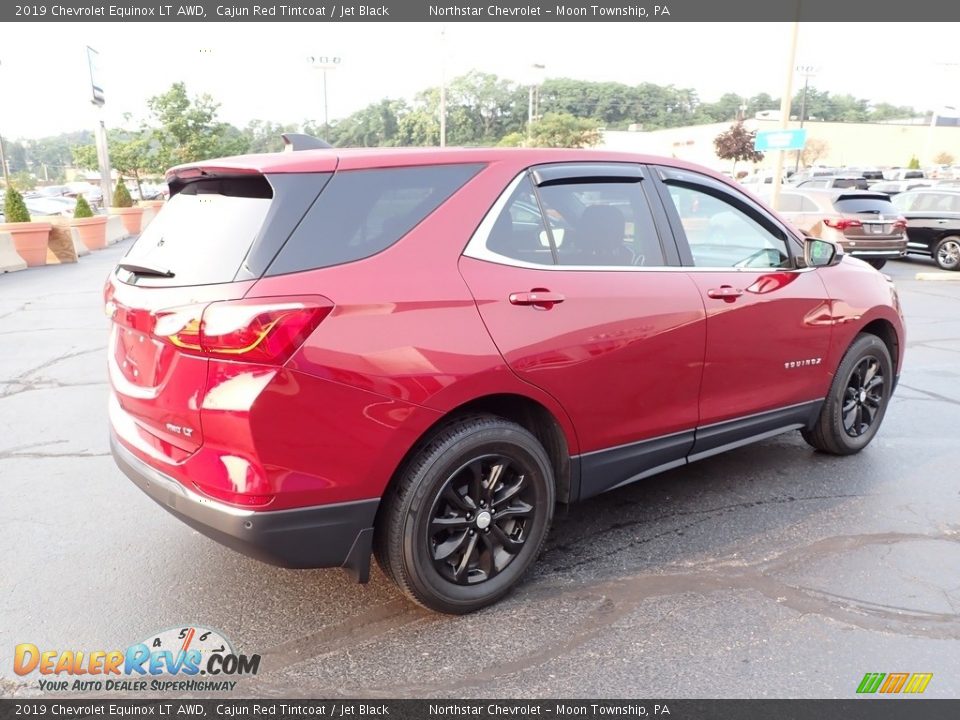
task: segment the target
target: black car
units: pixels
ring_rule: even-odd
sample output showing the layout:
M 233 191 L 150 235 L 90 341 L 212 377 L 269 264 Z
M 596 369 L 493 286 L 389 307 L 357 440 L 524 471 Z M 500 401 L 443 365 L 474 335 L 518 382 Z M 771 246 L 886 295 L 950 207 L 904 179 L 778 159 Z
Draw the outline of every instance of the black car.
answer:
M 960 187 L 938 187 L 912 190 L 900 193 L 891 198 L 892 203 L 907 220 L 908 253 L 931 256 L 941 269 L 955 271 L 960 270 Z

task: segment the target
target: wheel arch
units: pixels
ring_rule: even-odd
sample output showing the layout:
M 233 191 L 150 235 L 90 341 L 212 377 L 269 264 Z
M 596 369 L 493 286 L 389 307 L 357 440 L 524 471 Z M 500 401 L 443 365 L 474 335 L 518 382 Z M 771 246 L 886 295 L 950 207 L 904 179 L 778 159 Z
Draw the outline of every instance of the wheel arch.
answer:
M 870 334 L 874 335 L 883 341 L 889 351 L 894 368 L 899 370 L 900 366 L 900 355 L 901 351 L 900 340 L 894 324 L 885 318 L 877 318 L 872 320 L 862 327 L 859 334 Z
M 454 422 L 465 417 L 480 415 L 493 415 L 518 424 L 533 434 L 543 446 L 550 460 L 554 475 L 557 501 L 568 503 L 576 498 L 579 480 L 577 468 L 571 459 L 570 445 L 562 424 L 545 405 L 527 396 L 515 393 L 498 393 L 476 397 L 451 409 L 426 429 L 403 457 L 384 490 L 384 495 L 394 486 L 410 462 L 424 445 L 428 444 L 433 437 Z

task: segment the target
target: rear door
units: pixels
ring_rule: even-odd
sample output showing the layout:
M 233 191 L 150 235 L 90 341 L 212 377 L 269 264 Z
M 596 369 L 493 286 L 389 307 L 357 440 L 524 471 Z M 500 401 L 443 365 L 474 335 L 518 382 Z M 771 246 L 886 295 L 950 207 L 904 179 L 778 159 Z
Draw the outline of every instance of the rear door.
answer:
M 175 193 L 130 249 L 108 281 L 106 291 L 107 311 L 112 320 L 108 365 L 113 391 L 111 414 L 114 426 L 127 442 L 161 459 L 178 460 L 202 445 L 201 409 L 206 388 L 208 360 L 195 352 L 202 310 L 210 302 L 242 298 L 328 179 L 327 174 L 267 176 L 253 174 L 217 177 L 197 175 L 194 180 L 174 183 Z
M 516 178 L 481 224 L 460 261 L 461 272 L 476 299 L 479 312 L 505 360 L 519 377 L 553 395 L 572 417 L 583 454 L 581 496 L 591 495 L 654 470 L 681 463 L 692 444 L 705 341 L 704 310 L 697 288 L 681 269 L 675 244 L 662 242 L 647 196 L 645 176 L 640 166 L 627 164 L 541 166 Z
M 770 423 L 769 431 L 797 423 L 796 417 L 807 411 L 806 404 L 824 397 L 831 373 L 822 360 L 828 357 L 831 333 L 830 306 L 824 285 L 815 270 L 795 268 L 793 256 L 801 247 L 777 220 L 745 195 L 712 178 L 691 171 L 660 168 L 661 193 L 691 277 L 701 293 L 707 316 L 707 339 L 700 405 L 700 423 L 694 455 L 712 452 L 746 434 L 763 431 L 763 423 Z M 758 419 L 751 416 L 769 412 L 773 414 Z

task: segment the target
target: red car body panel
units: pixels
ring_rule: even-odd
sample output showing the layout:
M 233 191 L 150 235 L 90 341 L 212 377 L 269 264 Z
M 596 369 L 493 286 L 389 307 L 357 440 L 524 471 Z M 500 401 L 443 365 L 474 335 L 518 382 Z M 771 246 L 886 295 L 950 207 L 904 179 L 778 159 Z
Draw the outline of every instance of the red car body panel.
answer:
M 598 285 L 594 273 L 518 268 L 465 257 L 460 262 L 461 272 L 474 292 L 484 322 L 510 367 L 523 379 L 551 394 L 575 419 L 581 452 L 589 452 L 695 427 L 698 422 L 698 402 L 706 337 L 703 302 L 686 272 L 603 272 L 603 283 Z M 535 290 L 560 292 L 567 299 L 547 310 L 510 304 L 511 293 Z

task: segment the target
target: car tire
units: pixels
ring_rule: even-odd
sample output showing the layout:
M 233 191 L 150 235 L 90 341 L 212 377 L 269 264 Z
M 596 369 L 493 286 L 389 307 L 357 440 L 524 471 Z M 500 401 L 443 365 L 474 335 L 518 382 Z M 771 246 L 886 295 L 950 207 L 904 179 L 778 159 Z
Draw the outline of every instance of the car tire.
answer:
M 878 270 L 882 269 L 886 265 L 887 259 L 870 259 L 865 261 L 874 268 Z
M 540 552 L 553 516 L 555 493 L 553 470 L 546 452 L 535 436 L 518 424 L 490 415 L 464 417 L 443 428 L 418 449 L 402 469 L 384 500 L 375 531 L 375 554 L 379 565 L 412 600 L 430 609 L 448 614 L 464 614 L 494 603 L 509 592 Z
M 936 246 L 933 253 L 933 258 L 937 265 L 943 270 L 954 271 L 960 270 L 960 237 L 956 236 L 947 236 L 939 241 Z
M 835 455 L 849 455 L 859 452 L 870 443 L 882 422 L 892 392 L 893 382 L 893 365 L 888 348 L 880 338 L 871 334 L 860 334 L 848 349 L 839 366 L 815 424 L 801 431 L 806 442 L 818 450 Z

